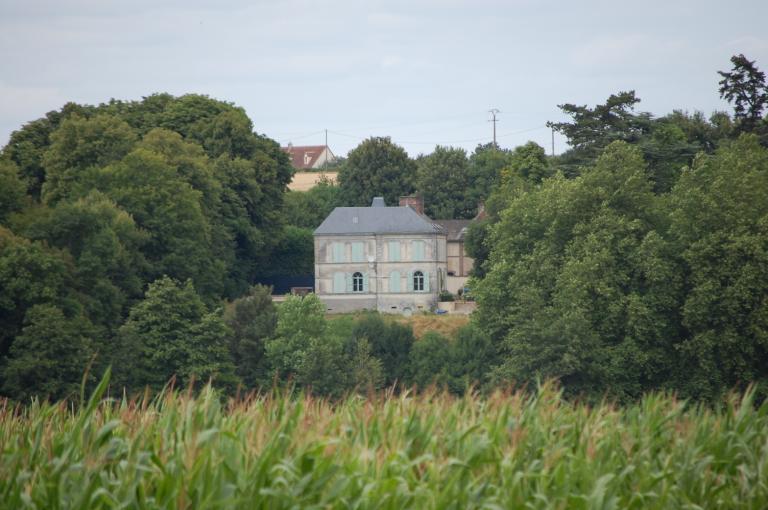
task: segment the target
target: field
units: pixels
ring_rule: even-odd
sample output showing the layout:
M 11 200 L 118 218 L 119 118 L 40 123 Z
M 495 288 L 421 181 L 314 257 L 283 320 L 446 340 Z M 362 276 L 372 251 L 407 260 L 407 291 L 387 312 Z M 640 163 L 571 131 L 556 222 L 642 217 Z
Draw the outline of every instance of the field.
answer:
M 442 394 L 354 397 L 335 404 L 303 395 L 271 395 L 222 404 L 215 392 L 205 389 L 195 398 L 186 393 L 167 393 L 150 401 L 117 401 L 100 398 L 107 386 L 104 380 L 92 398 L 77 410 L 65 404 L 0 407 L 0 505 L 5 508 L 414 508 L 766 508 L 768 504 L 768 405 L 754 407 L 750 395 L 733 399 L 719 411 L 689 407 L 669 396 L 650 395 L 637 405 L 621 408 L 605 405 L 593 407 L 563 402 L 557 390 L 547 383 L 534 394 L 517 392 L 455 398 Z

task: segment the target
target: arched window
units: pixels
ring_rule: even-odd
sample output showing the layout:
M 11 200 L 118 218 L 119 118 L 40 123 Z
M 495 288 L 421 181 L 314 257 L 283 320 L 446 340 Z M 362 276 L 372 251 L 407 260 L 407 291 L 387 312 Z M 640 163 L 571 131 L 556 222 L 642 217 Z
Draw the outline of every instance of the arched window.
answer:
M 364 288 L 363 279 L 363 275 L 359 272 L 355 272 L 352 277 L 353 292 L 363 292 Z
M 413 291 L 424 291 L 424 275 L 422 271 L 417 271 L 413 273 Z

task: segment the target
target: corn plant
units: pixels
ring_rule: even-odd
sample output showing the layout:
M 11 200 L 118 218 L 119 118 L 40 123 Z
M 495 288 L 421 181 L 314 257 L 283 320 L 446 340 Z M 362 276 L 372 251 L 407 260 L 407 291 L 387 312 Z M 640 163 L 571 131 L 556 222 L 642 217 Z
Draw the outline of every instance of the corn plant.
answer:
M 109 381 L 105 377 L 89 400 L 76 407 L 65 403 L 0 404 L 0 505 L 4 508 L 85 509 L 97 508 L 232 508 L 277 509 L 300 508 L 405 509 L 526 508 L 541 509 L 768 508 L 768 404 L 755 406 L 751 392 L 730 398 L 720 409 L 692 406 L 665 394 L 649 394 L 637 404 L 619 407 L 606 403 L 595 406 L 565 401 L 555 384 L 544 383 L 534 391 L 499 391 L 483 397 L 470 393 L 460 398 L 436 391 L 415 394 L 355 396 L 333 402 L 298 393 L 276 392 L 223 402 L 219 394 L 207 387 L 197 394 L 168 390 L 152 398 L 124 399 L 103 398 Z

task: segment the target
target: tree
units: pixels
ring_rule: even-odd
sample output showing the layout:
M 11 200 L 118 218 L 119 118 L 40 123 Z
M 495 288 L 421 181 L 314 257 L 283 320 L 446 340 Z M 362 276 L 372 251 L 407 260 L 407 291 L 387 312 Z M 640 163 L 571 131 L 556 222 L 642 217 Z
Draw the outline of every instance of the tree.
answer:
M 19 401 L 26 401 L 33 397 L 37 397 L 54 401 L 73 396 L 77 394 L 93 352 L 92 329 L 88 320 L 82 315 L 67 317 L 60 308 L 47 304 L 32 306 L 25 314 L 24 327 L 13 343 L 4 370 L 3 393 Z
M 674 252 L 655 231 L 661 216 L 639 149 L 617 141 L 606 149 L 593 168 L 585 170 L 579 178 L 570 180 L 558 175 L 513 198 L 492 232 L 492 248 L 484 279 L 475 283 L 473 290 L 479 305 L 478 322 L 499 347 L 501 365 L 493 372 L 497 381 L 533 382 L 537 377 L 559 377 L 568 393 L 600 396 L 607 390 L 622 400 L 637 397 L 646 389 L 660 386 L 671 378 L 674 339 L 680 338 L 678 308 L 681 283 L 679 267 L 669 253 Z
M 569 176 L 578 174 L 578 167 L 592 162 L 611 142 L 619 140 L 634 144 L 649 128 L 650 114 L 633 114 L 634 106 L 641 101 L 633 91 L 611 94 L 604 104 L 597 105 L 593 108 L 566 103 L 558 106 L 564 113 L 572 118 L 572 122 L 548 122 L 547 126 L 565 135 L 572 149 L 561 157 L 560 164 Z
M 315 230 L 335 207 L 344 205 L 341 201 L 340 188 L 324 176 L 315 186 L 306 191 L 288 191 L 284 196 L 283 214 L 286 224 Z
M 325 306 L 315 294 L 310 294 L 304 297 L 291 295 L 279 306 L 277 328 L 274 338 L 267 341 L 266 346 L 266 354 L 270 369 L 275 373 L 280 380 L 286 380 L 300 372 L 313 345 L 319 347 L 318 341 L 324 337 L 326 330 L 326 323 L 324 318 Z
M 739 132 L 753 132 L 763 122 L 763 110 L 768 103 L 768 88 L 765 82 L 765 74 L 757 69 L 755 62 L 747 59 L 742 53 L 730 58 L 733 65 L 731 72 L 717 71 L 723 79 L 719 83 L 719 96 L 734 104 L 734 114 Z
M 473 190 L 473 182 L 469 170 L 470 166 L 464 149 L 437 146 L 432 154 L 419 159 L 416 182 L 417 193 L 424 199 L 426 215 L 433 218 L 452 219 L 472 218 L 477 212 L 477 198 Z
M 428 331 L 420 340 L 416 342 L 411 349 L 409 367 L 411 384 L 423 389 L 433 384 L 443 386 L 449 382 L 448 366 L 450 362 L 450 355 L 451 345 L 449 340 L 436 331 Z
M 150 280 L 165 275 L 182 280 L 191 278 L 203 296 L 210 298 L 221 294 L 223 276 L 226 269 L 224 261 L 217 258 L 212 245 L 212 227 L 202 208 L 202 194 L 183 180 L 174 167 L 168 164 L 163 156 L 143 148 L 137 148 L 119 162 L 100 170 L 95 186 L 100 189 L 120 207 L 132 215 L 138 226 L 147 231 L 151 237 L 142 247 L 143 254 L 150 265 Z
M 81 178 L 82 174 L 92 168 L 98 168 L 123 158 L 133 147 L 137 140 L 136 134 L 128 124 L 118 118 L 102 114 L 89 118 L 85 118 L 74 116 L 65 120 L 51 135 L 51 144 L 43 158 L 43 166 L 45 170 L 45 182 L 42 189 L 43 199 L 50 204 L 72 196 L 73 188 Z
M 176 377 L 177 383 L 182 386 L 189 384 L 193 381 L 206 382 L 211 378 L 216 385 L 232 388 L 237 382 L 229 348 L 231 334 L 218 312 L 208 312 L 189 279 L 183 284 L 165 276 L 149 285 L 144 299 L 132 307 L 127 322 L 120 328 L 117 347 L 114 353 L 115 376 L 117 381 L 130 388 L 137 389 L 146 385 L 158 392 L 172 377 Z
M 524 145 L 516 147 L 510 156 L 508 166 L 502 172 L 502 179 L 509 179 L 513 176 L 517 176 L 534 184 L 540 184 L 544 179 L 553 175 L 553 171 L 547 158 L 544 148 L 533 142 L 529 142 Z
M 133 218 L 102 193 L 94 191 L 85 197 L 73 202 L 61 201 L 46 214 L 33 219 L 23 230 L 29 239 L 44 241 L 67 252 L 74 260 L 72 285 L 77 291 L 88 316 L 110 335 L 124 320 L 129 306 L 142 295 L 142 289 L 148 268 L 140 249 L 148 240 L 147 233 L 139 229 Z
M 714 156 L 697 158 L 694 166 L 682 175 L 670 198 L 670 234 L 675 251 L 683 261 L 681 274 L 686 278 L 681 321 L 687 331 L 679 348 L 680 354 L 677 384 L 685 394 L 700 398 L 712 399 L 735 387 L 742 389 L 749 383 L 756 383 L 764 395 L 768 388 L 768 236 L 768 204 L 765 199 L 768 189 L 768 150 L 760 146 L 755 135 L 742 135 L 739 139 L 720 148 Z
M 265 363 L 265 342 L 274 336 L 277 325 L 277 310 L 272 300 L 270 287 L 255 284 L 246 295 L 235 300 L 232 304 L 231 310 L 225 317 L 226 322 L 232 331 L 231 351 L 235 361 L 237 374 L 242 380 L 246 387 L 252 388 L 263 382 L 268 382 L 269 375 Z
M 28 123 L 18 130 L 13 132 L 8 143 L 2 150 L 2 155 L 7 158 L 18 166 L 20 175 L 27 185 L 29 196 L 36 201 L 40 199 L 42 186 L 46 179 L 43 164 L 43 157 L 51 142 L 51 133 L 56 130 L 63 121 L 72 116 L 86 117 L 91 114 L 91 108 L 70 102 L 65 104 L 60 111 L 50 111 L 42 118 Z
M 369 392 L 377 390 L 383 386 L 385 378 L 384 370 L 382 362 L 371 354 L 371 346 L 367 338 L 363 338 L 355 339 L 352 346 L 352 352 L 350 358 L 350 373 L 351 385 L 362 392 Z
M 26 202 L 26 185 L 19 177 L 17 166 L 11 161 L 0 159 L 0 224 L 5 222 L 7 218 L 11 213 L 19 211 L 23 208 Z
M 488 382 L 491 371 L 498 362 L 498 355 L 490 337 L 481 330 L 477 325 L 471 323 L 458 330 L 455 341 L 451 343 L 447 371 L 449 375 L 448 385 L 453 393 L 461 394 L 471 387 L 478 387 Z
M 397 204 L 400 196 L 413 194 L 416 170 L 416 165 L 408 156 L 404 149 L 394 144 L 389 137 L 372 137 L 362 142 L 348 154 L 348 158 L 345 164 L 340 170 L 338 176 L 343 201 L 346 205 L 369 206 L 374 196 L 383 196 L 389 205 Z
M 408 362 L 414 339 L 412 327 L 394 322 L 386 322 L 379 313 L 372 312 L 365 314 L 356 321 L 351 336 L 357 342 L 365 338 L 370 350 L 370 355 L 381 361 L 383 372 L 383 383 L 387 386 L 391 386 L 397 383 L 403 383 L 408 376 Z
M 260 276 L 305 276 L 314 274 L 314 243 L 313 230 L 287 225 L 284 229 L 277 245 L 272 252 L 272 264 L 260 270 Z
M 469 172 L 471 176 L 472 184 L 472 199 L 478 204 L 487 200 L 494 188 L 499 184 L 501 176 L 501 170 L 509 164 L 510 154 L 510 150 L 502 149 L 493 143 L 489 143 L 484 145 L 479 144 L 469 158 Z
M 0 359 L 8 354 L 15 337 L 21 330 L 27 311 L 34 306 L 40 304 L 51 304 L 64 308 L 71 317 L 77 314 L 79 304 L 71 297 L 71 267 L 64 254 L 57 250 L 53 250 L 39 242 L 33 242 L 13 234 L 10 230 L 0 226 Z

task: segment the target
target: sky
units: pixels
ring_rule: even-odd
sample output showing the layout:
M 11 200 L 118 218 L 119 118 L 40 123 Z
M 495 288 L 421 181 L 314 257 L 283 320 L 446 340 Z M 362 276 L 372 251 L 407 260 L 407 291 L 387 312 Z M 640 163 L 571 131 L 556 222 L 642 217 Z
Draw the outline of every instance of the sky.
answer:
M 69 101 L 93 104 L 115 99 L 136 100 L 156 92 L 204 94 L 242 106 L 253 121 L 255 130 L 285 144 L 303 145 L 324 144 L 327 129 L 328 145 L 335 154 L 344 155 L 368 136 L 389 136 L 412 156 L 431 152 L 437 144 L 463 147 L 469 151 L 493 138 L 489 110 L 498 108 L 497 141 L 509 149 L 532 140 L 551 150 L 551 133 L 545 122 L 566 120 L 556 105 L 566 103 L 596 105 L 618 91 L 633 90 L 642 101 L 636 109 L 661 116 L 675 109 L 709 112 L 730 109 L 718 95 L 718 70 L 729 70 L 731 55 L 742 53 L 768 71 L 768 0 L 597 1 L 467 0 L 310 1 L 178 0 L 0 0 L 0 146 L 6 144 L 12 131 Z M 555 153 L 567 149 L 564 138 L 555 135 Z

